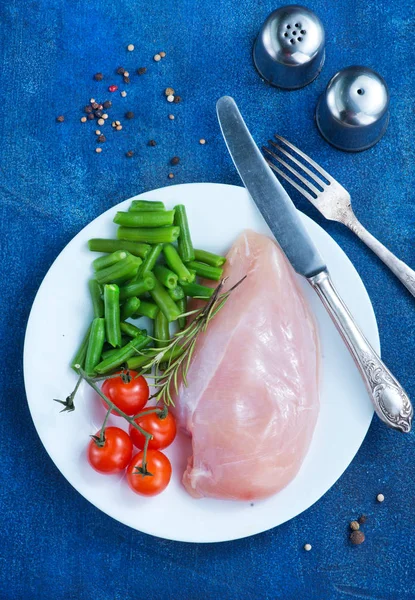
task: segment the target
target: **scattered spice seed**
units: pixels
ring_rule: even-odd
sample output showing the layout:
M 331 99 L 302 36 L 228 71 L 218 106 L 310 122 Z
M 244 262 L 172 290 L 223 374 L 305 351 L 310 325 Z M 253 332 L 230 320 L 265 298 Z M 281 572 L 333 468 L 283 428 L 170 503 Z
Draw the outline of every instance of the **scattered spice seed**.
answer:
M 103 104 L 103 108 L 107 109 L 112 107 L 112 102 L 108 100 L 105 100 Z
M 168 176 L 168 178 L 173 179 L 174 178 L 174 174 L 173 173 L 169 173 Z
M 137 73 L 138 75 L 142 75 L 146 73 L 147 69 L 146 67 L 142 67 L 137 69 Z
M 163 58 L 167 55 L 166 54 L 164 51 L 160 51 L 162 52 L 159 52 L 160 57 Z
M 168 95 L 167 97 L 167 101 L 171 103 L 172 102 L 174 102 L 174 96 L 172 95 Z
M 104 143 L 106 142 L 106 138 L 105 135 L 102 134 L 98 136 L 97 141 L 99 143 Z
M 99 124 L 97 125 L 103 126 L 105 122 L 103 118 L 99 118 L 101 119 L 98 119 L 97 123 Z
M 152 147 L 156 146 L 156 141 L 152 139 L 150 141 L 149 139 L 148 145 Z
M 102 148 L 101 147 L 97 147 L 95 150 L 96 153 L 100 153 L 102 152 Z
M 304 546 L 304 550 L 308 552 L 308 550 L 309 552 L 312 548 L 311 544 L 307 543 Z
M 378 502 L 382 503 L 383 502 L 385 498 L 383 494 L 379 493 L 376 498 Z
M 118 131 L 122 130 L 122 125 L 117 125 L 116 128 L 117 132 Z
M 162 59 L 161 58 L 160 54 L 155 54 L 153 58 L 154 60 L 154 61 L 158 62 Z
M 125 84 L 129 84 L 131 80 L 130 79 L 129 77 L 124 75 L 123 80 Z
M 134 114 L 132 111 L 129 111 L 125 113 L 125 118 L 129 120 L 133 119 L 135 115 Z
M 181 159 L 177 156 L 175 156 L 170 160 L 170 164 L 174 166 L 179 164 L 180 160 Z
M 169 87 L 165 89 L 165 95 L 168 96 L 174 95 L 175 92 L 173 88 Z
M 116 85 L 110 85 L 108 89 L 110 93 L 111 92 L 114 92 L 118 90 L 118 86 Z
M 365 540 L 365 534 L 360 530 L 355 530 L 350 534 L 350 538 L 349 538 L 352 544 L 357 545 L 358 545 L 362 544 Z
M 83 116 L 83 118 L 82 116 L 80 120 L 83 124 L 84 123 L 87 121 L 87 117 Z
M 103 109 L 103 105 L 101 104 L 99 104 L 98 109 L 101 110 Z
M 91 104 L 95 103 L 95 99 L 93 98 L 90 99 L 90 104 L 93 105 Z
M 93 77 L 94 79 L 94 80 L 98 81 L 102 81 L 104 76 L 103 75 L 101 72 L 96 73 Z
M 131 150 L 130 150 L 126 152 L 126 156 L 129 158 L 131 158 L 134 154 L 135 153 Z
M 100 135 L 101 133 L 101 131 L 100 130 L 96 130 L 95 133 L 96 135 Z
M 65 119 L 63 115 L 60 115 L 56 117 L 56 121 L 60 123 L 64 122 Z
M 93 109 L 96 110 L 99 108 L 99 104 L 98 103 L 94 101 L 95 102 L 91 103 Z
M 115 123 L 116 127 L 117 126 L 121 125 L 120 121 L 118 120 L 116 120 Z
M 122 75 L 125 73 L 125 69 L 121 66 L 117 68 L 116 72 L 117 74 Z
M 127 96 L 127 92 L 123 90 L 123 91 L 120 92 L 121 97 L 125 97 Z
M 87 113 L 87 114 L 92 112 L 93 110 L 92 106 L 90 105 L 86 105 L 84 109 L 84 112 Z
M 116 123 L 114 120 L 111 124 L 111 125 L 114 129 L 116 127 Z
M 127 71 L 124 72 L 124 77 L 129 77 L 130 75 L 131 74 Z
M 106 120 L 107 118 L 108 120 L 108 114 L 104 113 L 103 112 L 102 119 Z
M 89 120 L 93 120 L 95 119 L 95 115 L 93 113 L 89 113 L 87 116 L 88 121 Z
M 199 144 L 204 145 L 206 144 L 206 140 L 202 138 L 199 140 Z
M 100 111 L 99 109 L 95 111 L 94 110 L 95 117 L 100 118 L 101 118 L 103 113 L 101 109 Z
M 367 516 L 365 515 L 361 515 L 358 520 L 358 521 L 360 524 L 364 524 L 367 520 Z
M 181 101 L 181 96 L 178 95 L 174 97 L 174 103 L 180 103 Z
M 360 529 L 360 526 L 358 522 L 358 521 L 353 520 L 350 524 L 350 528 L 352 531 L 356 531 Z
M 176 117 L 172 114 L 169 114 L 168 117 L 170 120 L 174 120 L 175 118 Z
M 129 44 L 127 47 L 127 50 L 131 52 L 134 51 L 135 47 L 133 44 Z

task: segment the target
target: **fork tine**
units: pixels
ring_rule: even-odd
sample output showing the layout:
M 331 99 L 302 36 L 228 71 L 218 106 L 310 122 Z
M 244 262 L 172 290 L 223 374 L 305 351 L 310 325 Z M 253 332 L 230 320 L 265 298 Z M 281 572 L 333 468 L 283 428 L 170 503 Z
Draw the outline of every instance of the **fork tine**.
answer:
M 322 192 L 317 188 L 308 180 L 292 167 L 285 161 L 275 153 L 268 149 L 264 148 L 267 152 L 270 155 L 281 164 L 294 175 L 309 189 L 318 196 Z
M 268 159 L 266 157 L 266 161 L 270 168 L 277 173 L 287 181 L 294 187 L 307 199 L 312 203 L 315 204 L 315 198 L 308 192 L 293 180 L 284 172 L 276 166 Z
M 310 164 L 322 175 L 331 183 L 336 181 L 319 165 L 307 155 L 287 140 L 283 137 L 277 134 L 274 134 L 274 137 L 285 144 Z
M 296 164 L 316 182 L 321 186 L 323 190 L 327 187 L 327 184 L 321 180 L 318 176 L 291 154 L 282 147 L 271 140 L 269 140 L 269 143 Z M 296 172 L 292 170 L 287 166 L 288 169 L 295 174 L 301 179 Z

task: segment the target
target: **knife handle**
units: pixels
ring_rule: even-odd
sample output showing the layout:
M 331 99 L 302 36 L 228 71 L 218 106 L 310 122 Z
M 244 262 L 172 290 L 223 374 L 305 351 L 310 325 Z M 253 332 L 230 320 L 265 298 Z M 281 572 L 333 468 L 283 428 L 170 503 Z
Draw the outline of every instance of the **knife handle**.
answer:
M 391 373 L 360 330 L 334 286 L 327 269 L 308 279 L 319 296 L 350 351 L 363 378 L 376 413 L 383 422 L 390 427 L 403 432 L 409 432 L 411 428 L 413 413 L 411 401 L 403 388 Z

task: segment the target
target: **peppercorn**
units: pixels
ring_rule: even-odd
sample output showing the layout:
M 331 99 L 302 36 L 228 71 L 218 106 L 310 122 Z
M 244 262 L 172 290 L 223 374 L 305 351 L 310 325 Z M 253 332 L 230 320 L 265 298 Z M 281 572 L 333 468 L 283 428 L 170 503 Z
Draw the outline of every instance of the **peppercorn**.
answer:
M 127 50 L 131 52 L 132 51 L 134 51 L 134 47 L 135 48 L 133 44 L 129 44 L 127 47 Z
M 105 135 L 101 134 L 100 134 L 97 139 L 98 144 L 99 143 L 103 143 L 106 142 L 106 138 Z
M 304 550 L 306 551 L 310 551 L 312 548 L 311 544 L 307 543 L 304 546 Z
M 97 102 L 93 102 L 92 104 L 92 108 L 95 110 L 97 110 L 99 108 L 99 104 Z
M 358 545 L 362 544 L 365 540 L 365 536 L 362 530 L 356 530 L 351 533 L 349 538 L 352 544 L 357 545 Z
M 164 51 L 160 51 L 162 52 L 159 52 L 160 57 L 163 58 L 167 55 L 166 54 Z
M 174 120 L 175 118 L 176 117 L 172 114 L 169 114 L 168 117 L 170 120 Z
M 64 122 L 65 119 L 63 115 L 58 115 L 60 116 L 56 117 L 56 121 L 60 123 L 63 122 Z
M 127 92 L 123 90 L 123 91 L 120 92 L 121 97 L 125 97 L 127 96 Z
M 86 105 L 84 109 L 84 112 L 86 113 L 90 113 L 94 110 L 93 109 L 91 105 Z
M 95 119 L 95 115 L 93 113 L 89 113 L 87 116 L 88 121 L 89 120 L 93 120 Z
M 179 164 L 180 160 L 181 159 L 177 156 L 175 156 L 170 160 L 170 164 L 174 166 Z
M 101 153 L 102 152 L 102 148 L 98 147 L 95 149 L 96 154 L 97 153 Z
M 354 520 L 350 524 L 350 528 L 352 531 L 356 531 L 360 529 L 360 526 L 358 522 Z
M 125 76 L 124 75 L 123 80 L 125 84 L 129 84 L 131 80 L 130 79 L 128 76 Z
M 166 96 L 174 95 L 175 92 L 173 88 L 169 87 L 167 88 L 166 88 L 164 93 L 165 93 Z
M 121 131 L 122 129 L 122 125 L 117 125 L 116 128 L 117 131 Z
M 105 100 L 103 104 L 103 108 L 107 109 L 112 107 L 112 102 L 108 100 Z
M 100 118 L 101 118 L 103 114 L 102 110 L 98 110 L 100 109 L 94 111 L 95 117 Z
M 80 120 L 83 124 L 84 123 L 87 121 L 87 117 L 83 116 L 83 118 L 82 116 Z
M 147 69 L 146 67 L 142 67 L 137 69 L 137 73 L 138 75 L 142 75 L 146 73 Z
M 94 80 L 98 81 L 102 81 L 103 79 L 103 74 L 100 72 L 97 73 L 93 76 Z
M 156 146 L 156 141 L 152 139 L 150 141 L 149 139 L 148 145 L 152 147 Z
M 135 153 L 131 150 L 130 150 L 126 152 L 126 157 L 127 157 L 131 158 L 134 154 Z
M 167 99 L 167 101 L 171 103 L 174 102 L 174 96 L 172 95 L 168 95 L 166 99 Z
M 135 115 L 134 114 L 132 111 L 129 111 L 125 113 L 125 118 L 129 120 L 133 119 Z
M 93 98 L 90 99 L 90 104 L 92 105 L 95 101 L 95 99 Z
M 199 140 L 199 144 L 204 145 L 206 144 L 206 140 L 202 138 L 202 139 Z
M 103 112 L 102 119 L 106 120 L 107 118 L 108 120 L 108 114 L 104 113 Z
M 122 75 L 125 73 L 125 69 L 121 66 L 117 68 L 116 72 L 117 74 Z
M 161 58 L 160 54 L 156 53 L 158 54 L 155 54 L 153 58 L 154 60 L 154 61 L 158 62 L 162 59 Z
M 177 94 L 174 98 L 174 103 L 180 103 L 181 101 L 181 97 L 178 95 Z
M 96 135 L 100 135 L 101 133 L 101 131 L 100 130 L 96 130 L 95 133 Z
M 174 178 L 174 174 L 173 173 L 169 173 L 168 176 L 168 178 L 173 179 Z
M 99 118 L 101 119 L 98 119 L 97 124 L 101 126 L 104 125 L 105 122 L 103 118 Z
M 379 493 L 376 498 L 378 502 L 382 503 L 383 502 L 385 498 L 383 494 Z
M 365 515 L 361 515 L 358 520 L 358 521 L 360 524 L 364 524 L 367 520 L 367 516 Z

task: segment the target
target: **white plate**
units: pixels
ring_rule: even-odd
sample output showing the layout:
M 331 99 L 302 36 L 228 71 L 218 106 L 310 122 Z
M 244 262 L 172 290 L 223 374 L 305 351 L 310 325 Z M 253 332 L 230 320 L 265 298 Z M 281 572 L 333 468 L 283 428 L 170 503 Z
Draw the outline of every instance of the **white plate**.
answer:
M 94 237 L 114 237 L 115 229 L 112 219 L 117 209 L 126 210 L 131 200 L 127 200 L 100 216 L 81 231 L 64 249 L 49 270 L 34 301 L 27 328 L 24 352 L 24 377 L 29 407 L 38 433 L 48 453 L 64 476 L 81 494 L 98 508 L 119 521 L 137 530 L 168 539 L 191 542 L 217 542 L 246 537 L 272 528 L 294 517 L 312 505 L 333 485 L 350 463 L 365 437 L 373 412 L 362 381 L 347 350 L 316 295 L 308 284 L 300 278 L 319 325 L 322 353 L 321 409 L 310 450 L 297 477 L 288 487 L 273 497 L 255 504 L 207 499 L 195 500 L 186 493 L 180 482 L 190 450 L 189 443 L 182 437 L 167 450 L 173 466 L 172 481 L 164 494 L 148 499 L 134 495 L 121 476 L 104 476 L 96 473 L 86 464 L 85 451 L 90 435 L 100 428 L 105 410 L 85 383 L 76 399 L 74 412 L 61 414 L 53 398 L 66 398 L 77 378 L 68 366 L 92 317 L 87 286 L 93 255 L 87 249 L 87 239 Z M 169 208 L 180 202 L 186 205 L 195 246 L 224 253 L 239 233 L 247 227 L 269 235 L 269 230 L 244 188 L 218 184 L 186 184 L 156 190 L 137 197 L 163 200 Z M 306 227 L 328 265 L 336 285 L 370 342 L 379 351 L 379 340 L 376 322 L 370 300 L 356 270 L 338 245 L 313 221 L 301 214 Z M 120 426 L 124 421 L 116 416 L 109 420 Z

